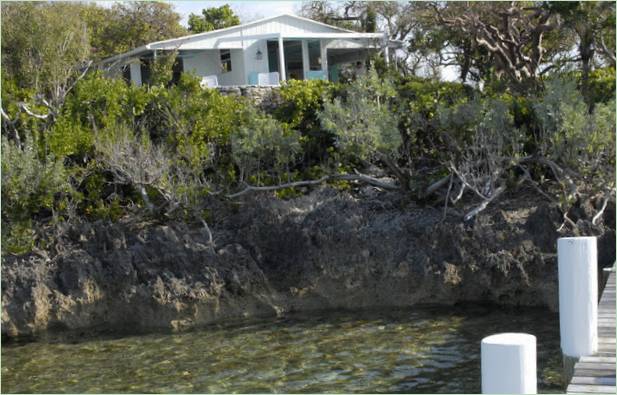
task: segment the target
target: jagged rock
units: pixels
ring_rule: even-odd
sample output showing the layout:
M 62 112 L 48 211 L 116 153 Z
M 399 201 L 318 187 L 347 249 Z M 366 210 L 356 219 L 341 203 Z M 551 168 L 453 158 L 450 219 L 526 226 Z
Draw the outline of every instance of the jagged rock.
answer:
M 505 198 L 491 206 L 480 215 L 472 228 L 466 228 L 457 217 L 442 221 L 442 211 L 408 204 L 398 193 L 370 192 L 371 187 L 354 194 L 323 188 L 289 201 L 275 199 L 270 195 L 246 195 L 240 209 L 218 201 L 212 226 L 216 244 L 216 250 L 208 248 L 207 238 L 199 228 L 192 229 L 180 223 L 166 225 L 110 223 L 83 224 L 68 229 L 57 247 L 43 253 L 4 257 L 2 267 L 2 333 L 9 336 L 28 335 L 50 330 L 80 329 L 133 330 L 181 330 L 229 319 L 283 314 L 287 312 L 335 308 L 358 308 L 408 306 L 424 303 L 450 304 L 472 302 L 557 307 L 556 231 L 560 222 L 559 213 L 546 202 L 525 197 Z M 599 236 L 600 264 L 608 267 L 615 259 L 615 230 L 602 224 L 590 228 Z M 613 204 L 607 213 L 615 213 Z

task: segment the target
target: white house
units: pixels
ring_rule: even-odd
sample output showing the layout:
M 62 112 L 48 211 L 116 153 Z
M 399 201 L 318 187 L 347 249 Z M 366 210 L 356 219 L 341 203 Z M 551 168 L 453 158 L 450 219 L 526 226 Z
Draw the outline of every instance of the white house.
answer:
M 383 51 L 387 61 L 389 48 L 397 48 L 402 43 L 388 39 L 386 33 L 360 33 L 289 14 L 283 14 L 228 28 L 151 43 L 104 60 L 104 64 L 128 65 L 125 74 L 136 84 L 149 81 L 149 63 L 164 51 L 177 51 L 178 59 L 174 67 L 175 74 L 188 70 L 203 78 L 202 83 L 209 86 L 254 85 L 276 85 L 287 79 L 324 79 L 337 80 L 342 65 L 363 61 L 371 51 Z

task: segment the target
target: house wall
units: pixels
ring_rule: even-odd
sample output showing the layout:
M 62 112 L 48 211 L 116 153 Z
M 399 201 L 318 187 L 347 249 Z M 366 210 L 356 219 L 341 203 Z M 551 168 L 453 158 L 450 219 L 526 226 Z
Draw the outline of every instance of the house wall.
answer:
M 247 83 L 249 74 L 253 72 L 262 73 L 268 71 L 267 39 L 277 39 L 278 32 L 285 34 L 323 33 L 341 32 L 339 30 L 307 21 L 300 20 L 286 16 L 281 17 L 258 24 L 229 29 L 218 34 L 202 37 L 189 37 L 176 48 L 180 50 L 195 50 L 205 47 L 211 47 L 219 49 L 232 49 L 232 73 L 221 74 L 218 68 L 218 50 L 206 50 L 205 53 L 215 53 L 216 56 L 206 55 L 202 57 L 196 56 L 185 60 L 184 67 L 185 71 L 193 70 L 197 74 L 201 76 L 216 74 L 220 84 L 231 85 L 243 84 Z M 258 48 L 263 54 L 261 61 L 255 58 Z M 216 59 L 216 67 L 213 67 L 212 59 Z M 162 49 L 165 44 L 159 45 Z
M 245 84 L 244 73 L 244 58 L 242 49 L 231 49 L 231 56 L 232 72 L 222 73 L 220 67 L 220 52 L 217 48 L 216 50 L 202 50 L 198 52 L 192 52 L 183 56 L 184 72 L 191 72 L 202 77 L 212 75 L 216 75 L 220 85 L 238 85 Z
M 138 62 L 133 62 L 129 65 L 130 69 L 130 78 L 131 82 L 138 86 L 142 85 L 141 74 L 141 70 L 140 63 Z
M 246 83 L 245 70 L 244 63 L 245 65 L 244 57 L 244 53 L 242 49 L 231 49 L 231 60 L 232 68 L 231 72 L 223 73 L 219 73 L 218 76 L 219 84 L 224 85 L 241 85 Z

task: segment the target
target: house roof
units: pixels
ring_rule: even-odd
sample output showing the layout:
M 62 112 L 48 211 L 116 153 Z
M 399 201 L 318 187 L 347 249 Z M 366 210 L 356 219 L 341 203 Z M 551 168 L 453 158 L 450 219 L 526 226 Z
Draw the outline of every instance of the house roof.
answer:
M 221 34 L 239 31 L 247 27 L 264 23 L 273 20 L 286 17 L 324 27 L 327 27 L 333 31 L 330 33 L 318 32 L 320 33 L 291 33 L 287 34 L 281 33 L 271 33 L 272 38 L 282 37 L 287 38 L 331 38 L 352 39 L 356 38 L 377 39 L 383 39 L 385 33 L 361 33 L 316 21 L 296 15 L 286 13 L 270 17 L 264 18 L 247 23 L 226 28 L 159 41 L 150 43 L 139 47 L 125 53 L 113 56 L 104 60 L 103 63 L 110 63 L 124 58 L 136 56 L 154 50 L 171 50 L 176 49 L 185 43 L 199 39 L 210 38 Z

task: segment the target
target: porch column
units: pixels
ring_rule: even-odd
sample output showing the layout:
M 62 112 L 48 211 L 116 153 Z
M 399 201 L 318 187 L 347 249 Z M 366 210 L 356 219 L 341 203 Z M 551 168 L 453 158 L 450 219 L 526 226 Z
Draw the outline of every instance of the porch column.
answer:
M 286 81 L 285 60 L 284 53 L 283 40 L 282 36 L 279 34 L 278 40 L 279 58 L 279 69 L 280 81 Z
M 386 66 L 390 65 L 389 64 L 389 50 L 388 46 L 389 42 L 388 37 L 385 33 L 384 35 L 384 58 Z
M 320 50 L 321 62 L 321 68 L 322 70 L 325 74 L 327 80 L 329 80 L 328 68 L 327 55 L 327 41 L 323 40 L 320 40 L 320 46 L 321 52 Z
M 307 40 L 303 40 L 301 41 L 302 47 L 302 58 L 304 79 L 307 79 L 307 75 L 310 70 L 309 55 L 308 46 L 308 42 Z
M 141 64 L 139 59 L 136 60 L 138 61 L 133 61 L 129 64 L 130 72 L 130 79 L 132 83 L 138 86 L 142 86 L 141 73 Z

